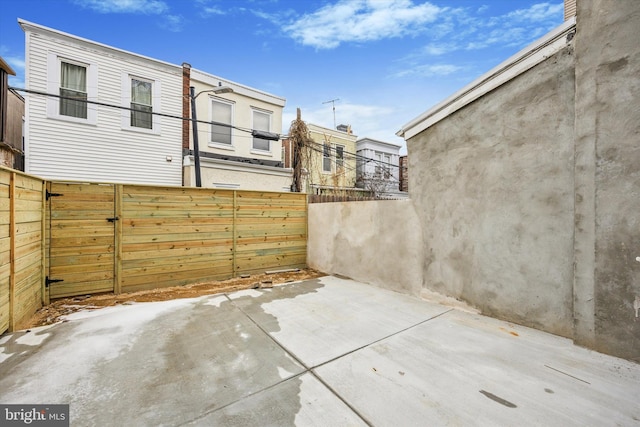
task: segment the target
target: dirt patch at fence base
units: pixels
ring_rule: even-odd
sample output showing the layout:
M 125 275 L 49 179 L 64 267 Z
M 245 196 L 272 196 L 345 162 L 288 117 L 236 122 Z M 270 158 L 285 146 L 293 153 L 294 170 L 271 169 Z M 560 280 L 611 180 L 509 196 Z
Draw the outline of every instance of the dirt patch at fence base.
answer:
M 182 298 L 191 298 L 206 295 L 224 293 L 247 289 L 268 288 L 276 285 L 324 276 L 326 274 L 310 269 L 301 269 L 296 271 L 286 271 L 268 274 L 266 273 L 235 278 L 227 280 L 156 289 L 122 294 L 105 294 L 78 296 L 60 299 L 54 301 L 37 311 L 25 327 L 25 329 L 52 324 L 60 321 L 60 317 L 82 310 L 90 310 L 135 302 L 146 302 L 163 301 Z

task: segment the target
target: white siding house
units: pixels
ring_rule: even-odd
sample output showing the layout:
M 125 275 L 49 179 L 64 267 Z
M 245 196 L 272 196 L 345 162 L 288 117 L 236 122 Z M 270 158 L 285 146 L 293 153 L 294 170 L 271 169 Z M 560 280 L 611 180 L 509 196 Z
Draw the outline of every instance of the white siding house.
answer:
M 292 181 L 292 170 L 283 168 L 281 141 L 271 141 L 253 136 L 252 131 L 257 130 L 279 135 L 282 131 L 282 113 L 286 99 L 195 69 L 190 69 L 190 81 L 189 86 L 194 88 L 196 105 L 201 183 L 202 187 L 242 189 L 266 191 L 289 191 Z M 184 163 L 184 186 L 195 186 L 194 137 L 193 126 L 190 131 L 189 147 L 185 150 Z M 221 87 L 228 88 L 232 92 L 213 93 Z
M 19 23 L 26 34 L 26 93 L 25 134 L 26 172 L 49 179 L 139 183 L 182 186 L 181 140 L 182 134 L 182 67 L 104 45 L 19 19 Z M 89 103 L 75 101 L 71 98 L 86 99 Z
M 377 193 L 384 192 L 398 192 L 400 177 L 399 171 L 400 145 L 367 138 L 362 138 L 356 141 L 356 152 L 358 156 L 357 167 L 357 179 L 356 184 L 358 187 L 368 189 Z

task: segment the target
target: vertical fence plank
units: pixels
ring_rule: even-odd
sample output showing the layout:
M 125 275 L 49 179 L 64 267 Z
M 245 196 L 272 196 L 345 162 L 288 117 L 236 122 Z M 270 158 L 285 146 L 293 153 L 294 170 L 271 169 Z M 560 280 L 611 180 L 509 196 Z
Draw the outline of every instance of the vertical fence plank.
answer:
M 16 244 L 15 240 L 16 234 L 15 201 L 15 172 L 10 172 L 9 197 L 9 228 L 10 250 L 10 267 L 9 290 L 9 330 L 10 332 L 14 331 L 16 322 L 15 315 L 15 269 L 16 253 L 15 255 Z
M 231 277 L 236 277 L 237 263 L 237 191 L 233 189 L 233 208 L 232 229 L 233 235 L 232 239 L 233 239 L 232 246 L 233 260 L 232 259 L 233 276 Z

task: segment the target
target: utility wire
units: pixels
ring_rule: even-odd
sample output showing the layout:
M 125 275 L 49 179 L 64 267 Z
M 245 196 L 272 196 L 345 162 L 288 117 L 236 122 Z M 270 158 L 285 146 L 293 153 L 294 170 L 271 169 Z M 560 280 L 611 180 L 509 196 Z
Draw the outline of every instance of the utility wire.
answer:
M 36 90 L 14 87 L 9 85 L 9 89 L 32 94 L 79 102 L 123 110 L 137 112 L 142 112 L 132 108 L 108 103 L 59 95 Z M 350 156 L 350 158 L 363 160 L 367 162 L 376 162 L 377 164 L 400 168 L 396 165 L 343 150 L 343 155 Z M 252 134 L 255 130 L 219 122 L 200 120 L 199 119 L 194 122 L 205 124 L 227 127 Z M 144 113 L 163 117 L 172 118 L 177 120 L 193 122 L 194 120 L 188 117 L 179 116 L 151 111 Z M 308 142 L 324 149 L 325 144 L 312 141 Z M 337 153 L 336 148 L 331 144 L 326 144 L 328 149 Z M 282 139 L 286 136 L 278 136 Z
M 137 112 L 142 112 L 139 110 L 119 105 L 112 104 L 73 97 L 69 97 L 40 91 L 14 87 L 8 87 L 11 89 L 22 92 L 68 100 L 101 106 Z M 196 122 L 206 124 L 212 124 L 231 128 L 248 133 L 253 133 L 253 129 L 244 128 L 220 122 L 199 120 L 195 120 Z M 143 113 L 164 117 L 177 119 L 179 120 L 193 122 L 194 120 L 190 118 L 168 114 L 151 111 Z

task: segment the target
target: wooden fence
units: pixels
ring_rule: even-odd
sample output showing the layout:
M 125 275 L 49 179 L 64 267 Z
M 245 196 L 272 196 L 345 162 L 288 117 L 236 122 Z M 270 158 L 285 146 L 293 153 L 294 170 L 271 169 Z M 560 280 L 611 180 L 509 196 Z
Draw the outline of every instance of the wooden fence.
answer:
M 44 274 L 44 180 L 13 171 L 0 168 L 0 333 L 20 328 L 42 304 L 43 298 Z
M 0 333 L 17 328 L 43 304 L 54 298 L 107 292 L 125 292 L 231 278 L 238 275 L 288 268 L 304 268 L 306 263 L 307 217 L 307 199 L 305 194 L 136 185 L 48 182 L 9 170 L 0 168 Z

